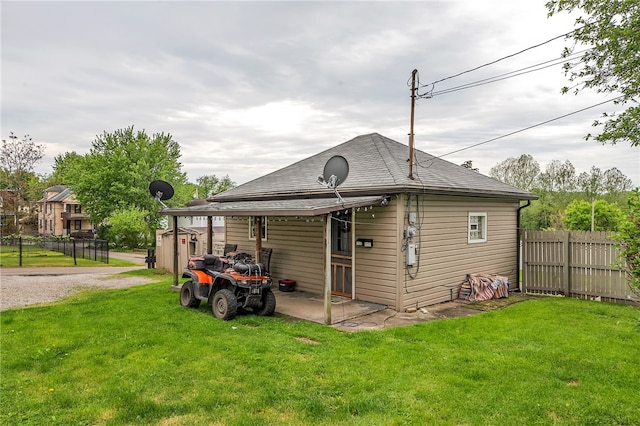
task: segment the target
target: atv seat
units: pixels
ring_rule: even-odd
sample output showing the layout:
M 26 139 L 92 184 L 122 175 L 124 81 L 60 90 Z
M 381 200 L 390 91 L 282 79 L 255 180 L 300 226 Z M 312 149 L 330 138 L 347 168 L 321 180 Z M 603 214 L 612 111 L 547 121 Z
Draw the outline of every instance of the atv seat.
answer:
M 204 268 L 218 272 L 222 272 L 227 266 L 226 262 L 222 259 L 217 256 L 210 254 L 206 254 L 203 256 L 204 264 Z

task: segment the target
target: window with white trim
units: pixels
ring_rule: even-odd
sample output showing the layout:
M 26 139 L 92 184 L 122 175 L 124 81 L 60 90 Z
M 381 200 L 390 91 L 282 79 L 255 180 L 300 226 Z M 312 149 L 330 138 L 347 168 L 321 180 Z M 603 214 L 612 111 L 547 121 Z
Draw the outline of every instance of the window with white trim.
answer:
M 255 221 L 253 216 L 249 216 L 249 239 L 251 240 L 255 240 Z M 263 216 L 261 219 L 262 235 L 261 239 L 263 240 L 267 240 L 267 217 Z
M 468 215 L 468 243 L 481 243 L 487 241 L 487 213 L 470 212 Z

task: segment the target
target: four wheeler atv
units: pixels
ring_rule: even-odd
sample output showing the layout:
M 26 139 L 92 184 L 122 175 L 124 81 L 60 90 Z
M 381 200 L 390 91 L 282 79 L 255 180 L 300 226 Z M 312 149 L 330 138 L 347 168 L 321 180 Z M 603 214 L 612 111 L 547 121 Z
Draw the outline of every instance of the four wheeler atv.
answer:
M 210 304 L 214 317 L 229 321 L 235 317 L 239 309 L 251 309 L 256 315 L 267 316 L 273 315 L 276 304 L 276 298 L 271 289 L 272 279 L 261 263 L 249 263 L 250 257 L 242 253 L 227 260 L 210 254 L 190 257 L 182 278 L 190 278 L 182 286 L 180 293 L 180 304 L 186 307 L 197 308 L 203 300 Z

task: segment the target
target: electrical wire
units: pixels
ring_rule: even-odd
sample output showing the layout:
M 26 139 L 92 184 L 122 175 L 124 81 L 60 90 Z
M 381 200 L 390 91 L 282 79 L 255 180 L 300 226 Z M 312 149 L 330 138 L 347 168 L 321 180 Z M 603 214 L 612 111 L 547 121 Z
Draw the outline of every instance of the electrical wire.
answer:
M 434 81 L 426 86 L 433 86 L 438 83 L 451 79 L 455 78 L 460 76 L 477 70 L 494 64 L 499 62 L 513 57 L 528 51 L 539 47 L 561 38 L 566 37 L 575 32 L 583 28 L 583 27 L 579 28 L 558 36 L 552 38 L 548 40 L 526 48 L 514 53 L 500 58 L 465 71 Z
M 537 127 L 544 125 L 549 123 L 584 111 L 593 108 L 603 105 L 610 102 L 614 102 L 623 98 L 623 96 L 618 96 L 618 97 L 607 100 L 560 116 L 535 124 L 522 129 L 517 130 L 494 138 L 481 142 L 470 145 L 466 147 L 455 150 L 448 153 L 437 156 L 434 158 L 440 158 L 456 153 L 479 146 L 516 134 Z
M 418 98 L 427 99 L 440 95 L 475 87 L 500 81 L 538 71 L 565 63 L 583 56 L 586 50 L 575 53 L 566 57 L 557 58 L 499 75 L 456 86 L 438 91 L 434 91 L 433 88 L 428 92 L 421 94 L 417 94 Z

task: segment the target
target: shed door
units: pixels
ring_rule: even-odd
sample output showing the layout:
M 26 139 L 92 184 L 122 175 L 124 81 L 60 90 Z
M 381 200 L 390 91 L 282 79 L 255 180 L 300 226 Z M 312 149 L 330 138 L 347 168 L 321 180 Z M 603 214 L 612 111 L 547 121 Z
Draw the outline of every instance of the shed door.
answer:
M 332 251 L 331 259 L 332 277 L 332 294 L 351 297 L 352 295 L 352 272 L 351 233 L 351 210 L 342 210 L 332 214 L 333 223 L 331 227 L 332 235 L 331 247 Z

